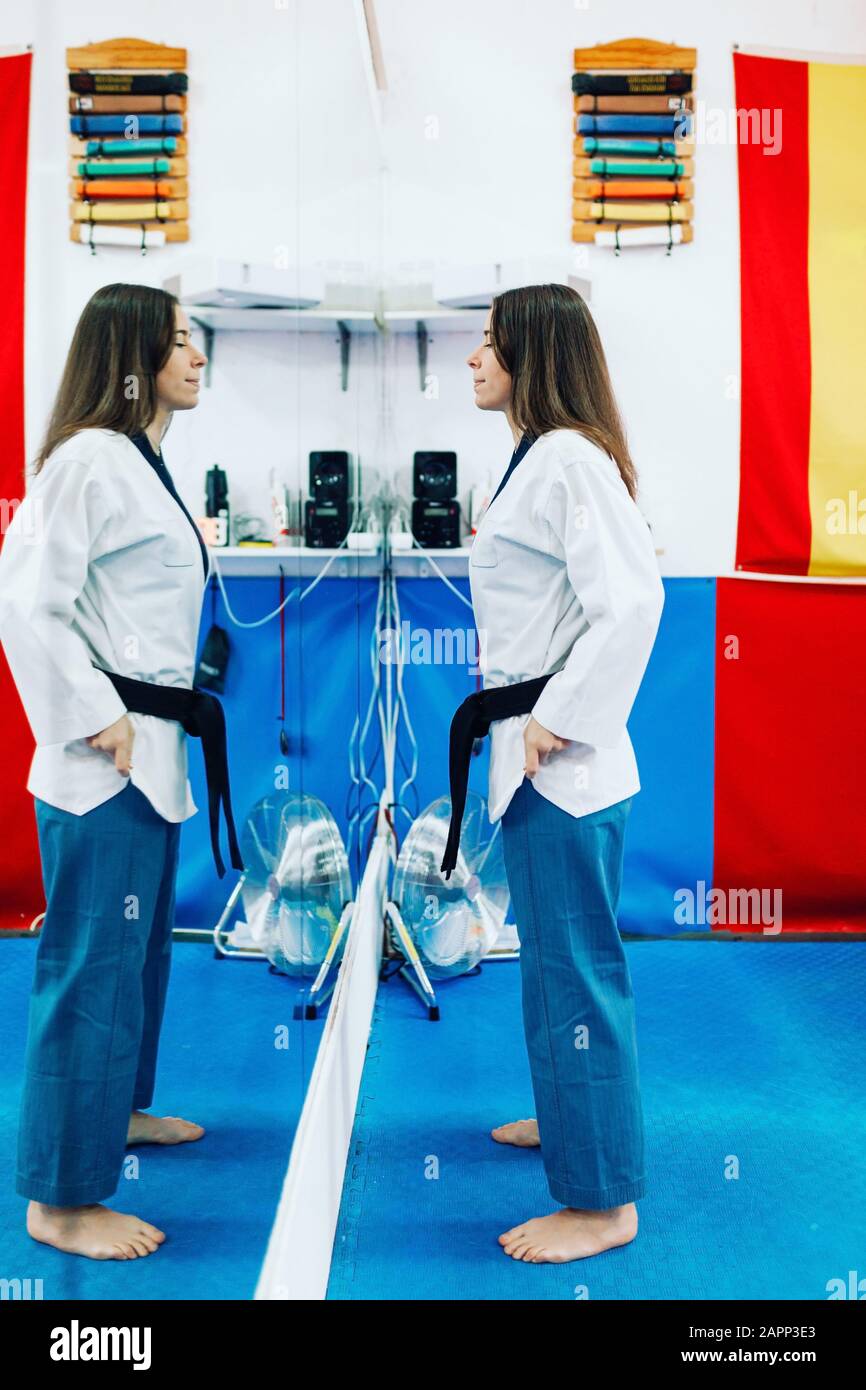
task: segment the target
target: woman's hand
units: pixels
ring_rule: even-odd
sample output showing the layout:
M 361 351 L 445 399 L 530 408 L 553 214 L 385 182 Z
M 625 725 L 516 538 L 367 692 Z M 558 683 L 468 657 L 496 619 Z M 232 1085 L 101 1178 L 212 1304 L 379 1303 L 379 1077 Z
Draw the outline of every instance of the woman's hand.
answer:
M 85 741 L 89 746 L 103 750 L 113 758 L 116 769 L 127 776 L 132 766 L 131 757 L 135 732 L 126 713 L 110 726 L 93 736 L 87 737 Z
M 551 752 L 560 750 L 566 747 L 570 740 L 559 738 L 541 725 L 532 715 L 524 730 L 525 764 L 525 774 L 531 778 L 537 772 L 541 759 Z

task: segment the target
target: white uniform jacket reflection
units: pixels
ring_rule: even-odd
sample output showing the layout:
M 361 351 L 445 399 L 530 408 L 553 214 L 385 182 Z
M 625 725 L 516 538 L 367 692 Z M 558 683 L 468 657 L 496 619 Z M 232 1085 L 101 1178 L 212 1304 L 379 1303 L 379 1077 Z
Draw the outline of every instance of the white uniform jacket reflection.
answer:
M 115 770 L 113 758 L 85 742 L 127 712 L 108 676 L 94 669 L 93 663 L 138 680 L 192 687 L 202 599 L 206 583 L 200 547 L 189 520 L 140 451 L 125 435 L 106 429 L 83 429 L 57 448 L 34 477 L 7 530 L 0 554 L 0 635 L 36 744 L 26 788 L 35 796 L 75 815 L 84 813 L 119 793 L 131 780 L 165 819 L 177 823 L 196 813 L 187 774 L 187 737 L 179 722 L 130 712 L 135 735 L 130 778 Z
M 663 607 L 664 593 L 649 527 L 626 488 L 615 461 L 574 429 L 557 429 L 534 441 L 482 518 L 471 551 L 469 573 L 485 689 L 554 673 L 531 712 L 541 725 L 569 743 L 543 760 L 532 781 L 537 791 L 569 813 L 580 816 L 616 803 L 640 790 L 637 764 L 626 724 L 650 655 Z M 490 732 L 489 817 L 499 820 L 524 777 L 523 732 L 530 714 L 493 722 Z

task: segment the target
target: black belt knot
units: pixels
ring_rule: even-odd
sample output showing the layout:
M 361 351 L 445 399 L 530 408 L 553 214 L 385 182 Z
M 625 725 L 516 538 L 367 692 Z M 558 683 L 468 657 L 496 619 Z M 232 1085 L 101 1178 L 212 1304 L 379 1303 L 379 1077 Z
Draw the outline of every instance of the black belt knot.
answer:
M 451 721 L 449 741 L 449 773 L 451 804 L 451 818 L 444 856 L 440 867 L 447 881 L 456 865 L 462 821 L 465 806 L 472 749 L 475 739 L 486 737 L 493 721 L 531 712 L 552 674 L 525 681 L 481 690 L 467 697 L 457 709 Z
M 221 879 L 226 872 L 219 845 L 219 809 L 222 802 L 225 816 L 231 863 L 234 868 L 244 871 L 236 834 L 230 798 L 225 715 L 221 703 L 216 696 L 197 687 L 186 688 L 136 680 L 95 666 L 109 677 L 129 711 L 178 721 L 189 735 L 201 738 L 208 792 L 211 843 L 218 874 Z

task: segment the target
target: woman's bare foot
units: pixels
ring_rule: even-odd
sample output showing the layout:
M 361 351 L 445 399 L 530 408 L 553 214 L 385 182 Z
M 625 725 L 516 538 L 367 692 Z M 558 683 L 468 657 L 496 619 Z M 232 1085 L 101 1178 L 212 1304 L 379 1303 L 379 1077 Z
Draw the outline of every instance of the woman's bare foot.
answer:
M 537 1121 L 533 1118 L 520 1120 L 502 1125 L 492 1130 L 491 1135 L 497 1142 L 510 1144 L 520 1147 L 533 1147 L 540 1146 L 540 1139 Z
M 506 1254 L 526 1262 L 566 1262 L 591 1256 L 613 1247 L 623 1245 L 634 1239 L 638 1226 L 637 1208 L 634 1202 L 602 1211 L 564 1207 L 544 1217 L 531 1219 L 502 1234 L 498 1239 Z
M 158 1117 L 139 1111 L 133 1111 L 130 1120 L 127 1138 L 127 1143 L 146 1143 L 175 1144 L 200 1139 L 205 1132 L 202 1126 L 174 1116 Z
M 118 1212 L 99 1204 L 70 1207 L 60 1207 L 29 1201 L 26 1223 L 28 1232 L 33 1239 L 53 1246 L 62 1251 L 100 1260 L 111 1259 L 126 1260 L 152 1254 L 165 1239 L 165 1233 L 138 1217 Z

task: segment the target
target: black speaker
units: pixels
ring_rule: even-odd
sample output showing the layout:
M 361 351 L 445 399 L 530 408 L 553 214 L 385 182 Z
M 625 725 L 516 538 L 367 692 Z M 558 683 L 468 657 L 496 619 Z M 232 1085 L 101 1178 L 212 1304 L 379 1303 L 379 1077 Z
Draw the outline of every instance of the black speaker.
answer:
M 455 499 L 457 490 L 457 457 L 454 451 L 416 451 L 414 455 L 413 484 L 414 498 L 440 502 Z
M 457 501 L 451 500 L 436 502 L 416 498 L 412 505 L 412 531 L 421 548 L 460 548 L 460 510 Z
M 331 504 L 337 502 L 348 502 L 350 495 L 350 471 L 349 454 L 345 451 L 312 451 L 309 456 L 310 495 L 317 502 Z
M 206 517 L 217 517 L 228 508 L 228 486 L 226 473 L 217 465 L 215 465 L 206 472 Z
M 321 502 L 314 499 L 305 502 L 305 545 L 311 548 L 336 548 L 341 545 L 349 529 L 350 510 L 347 501 Z

